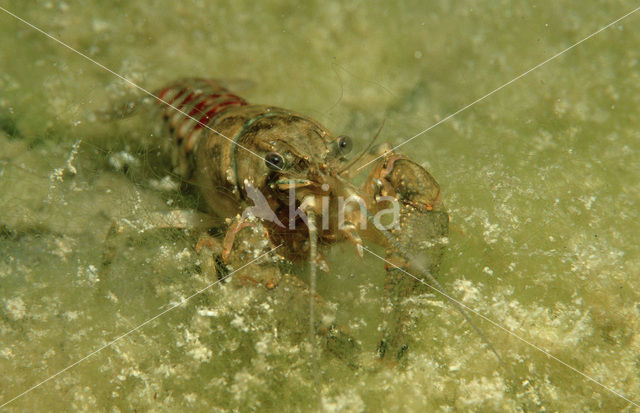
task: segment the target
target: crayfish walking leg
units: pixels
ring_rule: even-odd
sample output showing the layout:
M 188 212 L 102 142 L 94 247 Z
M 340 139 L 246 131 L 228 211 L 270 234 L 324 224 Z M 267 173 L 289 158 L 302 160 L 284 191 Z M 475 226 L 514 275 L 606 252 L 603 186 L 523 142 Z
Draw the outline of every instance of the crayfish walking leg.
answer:
M 246 267 L 234 273 L 231 284 L 238 287 L 252 287 L 262 289 L 266 296 L 279 304 L 274 309 L 274 326 L 284 334 L 297 336 L 295 341 L 304 341 L 305 326 L 309 326 L 311 332 L 310 345 L 315 346 L 317 334 L 323 350 L 353 365 L 352 359 L 356 356 L 356 343 L 347 333 L 333 323 L 335 312 L 315 291 L 297 277 L 288 273 L 291 268 L 289 261 L 281 254 L 287 245 L 282 245 L 282 250 L 278 250 L 268 229 L 260 219 L 254 217 L 246 218 L 237 217 L 233 219 L 223 242 L 222 260 L 228 271 L 241 267 L 247 262 L 269 251 L 275 252 L 263 258 L 259 264 L 259 269 Z M 308 312 L 312 301 L 313 313 Z

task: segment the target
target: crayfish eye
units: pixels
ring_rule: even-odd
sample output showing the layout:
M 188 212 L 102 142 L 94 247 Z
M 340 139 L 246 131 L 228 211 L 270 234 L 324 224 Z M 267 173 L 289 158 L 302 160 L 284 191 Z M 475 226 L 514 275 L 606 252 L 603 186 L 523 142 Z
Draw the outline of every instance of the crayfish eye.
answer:
M 285 164 L 284 158 L 279 154 L 275 152 L 270 152 L 266 154 L 265 159 L 265 163 L 267 167 L 273 170 L 279 171 L 283 169 Z
M 340 151 L 341 154 L 347 154 L 351 151 L 352 147 L 352 141 L 350 137 L 346 136 L 340 136 L 338 140 L 338 147 Z

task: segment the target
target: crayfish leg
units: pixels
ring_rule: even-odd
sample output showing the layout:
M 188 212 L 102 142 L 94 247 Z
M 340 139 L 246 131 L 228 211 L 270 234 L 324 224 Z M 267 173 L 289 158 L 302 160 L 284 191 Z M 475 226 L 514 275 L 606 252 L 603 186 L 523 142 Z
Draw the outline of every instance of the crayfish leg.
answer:
M 428 289 L 425 284 L 430 284 L 430 279 L 422 280 L 422 273 L 415 271 L 417 267 L 422 272 L 426 271 L 430 274 L 436 274 L 447 240 L 449 216 L 444 212 L 419 209 L 409 205 L 402 205 L 400 209 L 399 228 L 386 231 L 391 246 L 387 251 L 386 257 L 387 263 L 386 268 L 387 272 L 384 288 L 384 309 L 381 340 L 378 349 L 380 358 L 401 360 L 412 343 L 412 336 L 409 331 L 412 324 L 409 308 L 408 299 L 418 294 L 425 293 Z M 408 273 L 412 274 L 419 278 L 411 277 Z
M 315 333 L 322 344 L 321 349 L 354 365 L 356 342 L 344 329 L 334 325 L 335 309 L 318 295 L 312 292 L 310 286 L 289 272 L 293 267 L 278 249 L 278 245 L 274 244 L 267 228 L 261 219 L 253 217 L 246 218 L 236 217 L 231 223 L 226 237 L 224 261 L 227 273 L 239 269 L 232 275 L 229 286 L 240 288 L 258 288 L 257 292 L 263 299 L 272 304 L 274 325 L 278 330 L 294 336 L 296 341 L 301 342 L 308 338 L 310 321 L 309 306 L 310 300 L 314 301 L 315 315 L 313 322 Z M 269 251 L 274 251 L 264 256 L 256 265 L 241 268 L 244 264 Z M 283 249 L 288 247 L 282 244 Z
M 246 263 L 278 247 L 272 243 L 267 229 L 258 218 L 253 217 L 247 218 L 236 217 L 228 228 L 223 243 L 222 259 L 229 271 L 240 268 Z M 258 269 L 252 266 L 241 269 L 234 274 L 230 283 L 244 285 L 250 284 L 261 285 L 268 289 L 273 289 L 279 284 L 282 277 L 280 267 L 283 259 L 275 250 L 274 253 L 265 255 L 258 264 Z

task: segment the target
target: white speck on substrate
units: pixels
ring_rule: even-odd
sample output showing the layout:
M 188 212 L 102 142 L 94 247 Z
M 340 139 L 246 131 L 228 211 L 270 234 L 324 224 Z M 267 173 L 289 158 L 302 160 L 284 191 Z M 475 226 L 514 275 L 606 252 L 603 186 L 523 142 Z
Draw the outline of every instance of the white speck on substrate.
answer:
M 11 318 L 15 320 L 19 320 L 23 318 L 26 314 L 26 307 L 23 300 L 19 296 L 14 298 L 4 299 L 5 309 L 6 307 L 7 312 Z

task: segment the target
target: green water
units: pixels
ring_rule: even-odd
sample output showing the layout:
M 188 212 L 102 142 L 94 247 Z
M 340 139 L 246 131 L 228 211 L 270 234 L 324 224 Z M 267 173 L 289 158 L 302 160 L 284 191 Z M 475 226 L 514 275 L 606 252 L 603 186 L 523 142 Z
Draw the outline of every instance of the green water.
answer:
M 438 278 L 458 300 L 632 401 L 640 402 L 640 245 L 640 117 L 639 15 L 634 14 L 403 146 L 400 150 L 427 166 L 440 183 L 451 215 L 450 244 Z M 138 84 L 153 90 L 178 77 L 199 76 L 253 81 L 239 93 L 250 101 L 286 107 L 313 116 L 337 133 L 353 135 L 361 148 L 385 118 L 382 139 L 397 145 L 636 8 L 631 1 L 508 2 L 504 1 L 322 2 L 176 2 L 144 0 L 135 2 L 1 1 L 0 5 Z M 177 230 L 134 231 L 114 237 L 115 254 L 107 275 L 100 272 L 109 224 L 126 220 L 138 228 L 154 213 L 193 206 L 197 200 L 157 188 L 164 175 L 153 156 L 139 145 L 141 120 L 101 123 L 91 116 L 136 93 L 121 80 L 0 10 L 0 350 L 0 404 L 10 400 L 214 281 L 193 249 L 199 235 Z M 360 344 L 350 363 L 322 351 L 318 358 L 319 386 L 314 385 L 304 314 L 294 314 L 263 290 L 213 287 L 6 405 L 7 411 L 173 411 L 186 410 L 243 411 L 275 409 L 289 411 L 316 409 L 318 388 L 325 411 L 635 411 L 639 408 L 478 317 L 473 317 L 503 357 L 507 368 L 501 366 L 450 304 L 437 294 L 412 297 L 406 304 L 413 317 L 416 344 L 402 365 L 381 364 L 375 357 L 384 273 L 383 263 L 371 256 L 356 260 L 349 245 L 326 250 L 331 270 L 318 279 L 318 290 Z M 131 156 L 127 169 L 118 167 Z

